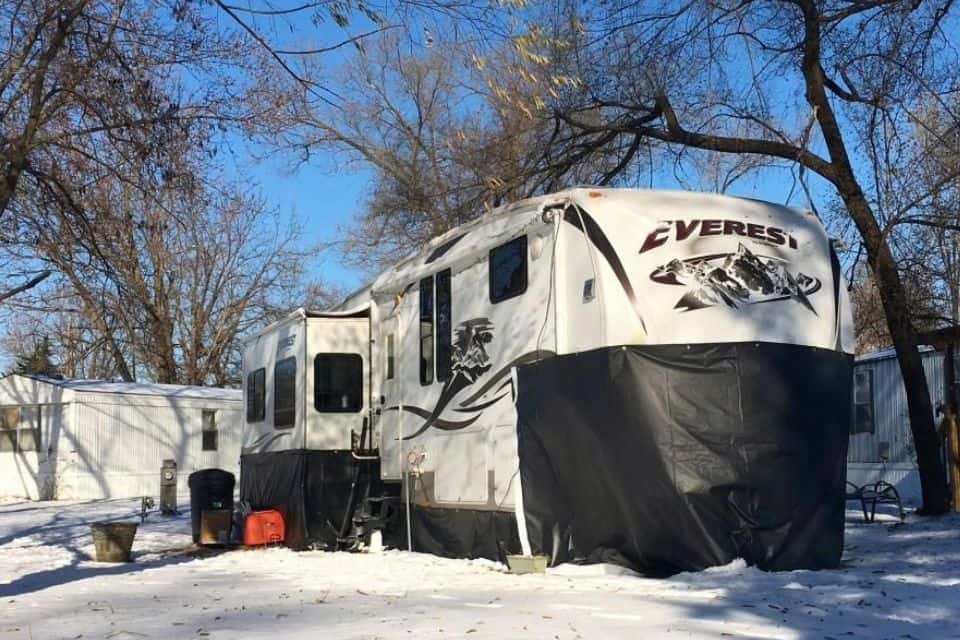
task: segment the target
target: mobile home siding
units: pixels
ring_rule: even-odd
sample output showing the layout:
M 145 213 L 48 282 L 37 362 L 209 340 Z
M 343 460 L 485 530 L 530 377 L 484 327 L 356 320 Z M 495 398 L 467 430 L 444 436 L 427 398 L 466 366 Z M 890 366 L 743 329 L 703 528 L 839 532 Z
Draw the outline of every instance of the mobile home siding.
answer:
M 854 367 L 859 371 L 867 369 L 873 371 L 873 390 L 874 434 L 854 434 L 849 438 L 848 463 L 881 463 L 880 448 L 882 442 L 889 442 L 890 452 L 888 464 L 915 463 L 913 442 L 910 430 L 906 396 L 898 363 L 895 357 L 882 358 L 858 360 Z M 922 354 L 924 368 L 934 408 L 943 402 L 944 378 L 942 353 L 929 351 Z
M 163 459 L 177 460 L 181 491 L 186 491 L 186 478 L 189 473 L 204 468 L 221 468 L 237 474 L 239 467 L 239 438 L 242 416 L 239 401 L 232 407 L 224 408 L 223 404 L 191 399 L 169 400 L 162 398 L 139 399 L 135 396 L 112 396 L 104 394 L 80 395 L 74 405 L 76 426 L 68 440 L 61 439 L 61 445 L 69 448 L 59 456 L 66 468 L 62 469 L 58 498 L 78 497 L 88 498 L 139 495 L 154 495 L 158 492 L 159 472 Z M 202 409 L 215 409 L 219 434 L 218 451 L 202 452 Z
M 178 465 L 179 490 L 185 493 L 189 472 L 214 467 L 238 473 L 243 406 L 240 392 L 189 387 L 49 380 L 12 375 L 0 380 L 0 407 L 41 407 L 41 445 L 38 451 L 0 452 L 0 496 L 36 499 L 90 499 L 158 495 L 161 461 L 172 458 Z M 203 451 L 203 413 L 205 409 L 216 410 L 217 451 Z
M 873 379 L 874 433 L 853 434 L 849 437 L 847 480 L 859 486 L 883 480 L 894 485 L 905 502 L 918 505 L 922 499 L 905 392 L 897 359 L 893 353 L 879 355 L 860 356 L 855 363 L 855 371 L 871 370 Z M 930 350 L 921 354 L 934 409 L 944 402 L 944 354 Z M 889 456 L 886 461 L 880 460 L 881 443 L 889 443 Z

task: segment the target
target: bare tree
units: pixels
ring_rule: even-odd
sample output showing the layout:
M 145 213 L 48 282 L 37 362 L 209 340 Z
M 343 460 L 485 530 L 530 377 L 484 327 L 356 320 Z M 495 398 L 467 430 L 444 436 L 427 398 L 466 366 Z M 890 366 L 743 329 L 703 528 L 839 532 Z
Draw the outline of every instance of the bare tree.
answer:
M 109 351 L 112 367 L 124 380 L 136 379 L 138 364 L 143 375 L 161 383 L 226 384 L 236 373 L 239 337 L 296 294 L 305 254 L 299 247 L 298 226 L 285 222 L 258 197 L 246 194 L 234 183 L 222 183 L 205 167 L 207 158 L 184 147 L 178 161 L 148 195 L 132 179 L 102 180 L 71 199 L 69 206 L 91 224 L 78 228 L 58 214 L 67 204 L 49 200 L 46 193 L 31 207 L 32 215 L 18 218 L 22 236 L 31 238 L 31 258 L 55 272 L 55 281 L 66 293 L 60 297 L 74 305 L 75 330 L 96 338 L 94 354 Z M 44 309 L 42 295 L 22 302 Z M 45 208 L 55 213 L 42 215 Z
M 233 78 L 222 66 L 242 64 L 243 47 L 229 31 L 221 29 L 199 4 L 163 0 L 14 0 L 0 4 L 0 229 L 4 246 L 23 241 L 8 231 L 16 226 L 9 218 L 30 215 L 29 200 L 44 191 L 68 206 L 60 214 L 77 228 L 89 224 L 69 202 L 101 178 L 122 179 L 148 171 L 163 172 L 168 137 L 185 127 L 204 128 L 233 117 L 230 110 Z M 11 276 L 22 271 L 19 281 L 0 297 L 5 299 L 36 286 L 45 279 L 44 271 L 30 272 L 29 265 L 13 265 Z M 193 75 L 194 81 L 182 82 L 184 75 Z
M 857 353 L 864 353 L 892 347 L 892 341 L 884 314 L 882 299 L 877 285 L 872 273 L 866 265 L 861 264 L 856 268 L 850 290 L 850 295 L 853 311 Z M 905 266 L 901 275 L 908 299 L 912 321 L 916 328 L 921 331 L 933 329 L 940 325 L 943 301 L 937 293 L 939 285 L 926 269 L 911 268 L 914 260 L 905 258 L 900 262 Z
M 249 96 L 258 117 L 248 121 L 248 131 L 296 163 L 335 162 L 348 167 L 371 169 L 373 175 L 361 215 L 340 232 L 340 252 L 346 262 L 369 271 L 398 261 L 414 247 L 501 204 L 555 188 L 552 178 L 536 170 L 547 142 L 555 133 L 553 122 L 534 116 L 540 102 L 536 77 L 522 68 L 537 69 L 511 50 L 498 49 L 487 51 L 480 62 L 473 49 L 436 35 L 429 47 L 411 45 L 407 39 L 391 33 L 368 38 L 364 46 L 331 74 L 320 62 L 303 65 L 300 78 L 335 78 L 339 102 L 334 108 L 303 90 L 298 79 L 288 78 Z M 616 158 L 595 156 L 566 171 L 566 179 L 584 181 L 614 167 Z
M 915 160 L 906 141 L 922 100 L 941 102 L 956 86 L 957 52 L 949 35 L 956 22 L 951 1 L 905 3 L 897 1 L 750 0 L 734 3 L 629 2 L 595 6 L 576 16 L 579 70 L 585 88 L 556 102 L 554 116 L 577 132 L 557 142 L 569 148 L 604 150 L 612 136 L 656 142 L 675 152 L 688 148 L 731 154 L 759 156 L 795 169 L 807 188 L 813 176 L 831 189 L 855 227 L 877 286 L 886 320 L 904 377 L 926 513 L 942 513 L 948 506 L 940 447 L 905 288 L 889 238 L 890 227 L 928 195 L 904 170 Z M 623 166 L 629 166 L 633 147 L 629 147 Z
M 895 258 L 909 299 L 909 313 L 914 325 L 922 330 L 956 325 L 960 319 L 960 124 L 938 104 L 929 104 L 919 109 L 912 140 L 897 139 L 897 144 L 914 148 L 909 157 L 915 161 L 906 172 L 893 165 L 888 171 L 904 173 L 908 177 L 897 181 L 896 188 L 888 188 L 888 200 L 901 200 L 899 204 L 884 208 L 898 213 L 886 220 L 884 231 Z M 858 266 L 852 292 L 860 346 L 887 347 L 893 345 L 886 325 L 878 289 L 871 274 Z M 902 199 L 909 199 L 909 206 L 902 206 Z
M 928 224 L 914 215 L 939 187 L 918 180 L 912 171 L 926 151 L 908 140 L 924 105 L 937 104 L 956 122 L 949 95 L 957 90 L 958 55 L 950 34 L 958 27 L 952 0 L 907 3 L 899 0 L 747 0 L 740 2 L 662 2 L 574 3 L 509 3 L 547 20 L 545 29 L 531 29 L 511 41 L 520 57 L 545 67 L 538 79 L 575 78 L 577 82 L 542 91 L 513 106 L 532 119 L 547 115 L 554 121 L 526 152 L 525 172 L 515 180 L 527 194 L 562 186 L 585 174 L 600 184 L 621 183 L 638 175 L 637 167 L 656 153 L 681 159 L 724 154 L 750 158 L 727 175 L 739 176 L 757 163 L 791 170 L 812 205 L 816 189 L 828 188 L 852 223 L 876 285 L 885 320 L 904 377 L 926 511 L 935 514 L 946 510 L 945 476 L 902 270 L 905 239 L 920 236 L 898 233 L 897 226 Z M 399 238 L 398 246 L 438 228 L 420 203 L 442 195 L 429 180 L 431 158 L 444 143 L 412 134 L 406 142 L 421 140 L 399 163 L 377 155 L 383 148 L 365 144 L 336 117 L 317 108 L 345 109 L 348 119 L 355 105 L 331 94 L 315 61 L 298 59 L 296 70 L 284 56 L 304 54 L 304 50 L 282 52 L 262 36 L 256 39 L 308 96 L 298 123 L 315 135 L 284 140 L 308 156 L 336 142 L 377 167 L 378 180 L 372 203 L 381 209 L 399 211 L 397 228 L 383 227 L 388 218 L 366 217 L 368 237 Z M 503 21 L 487 14 L 478 29 L 480 50 L 508 32 Z M 367 83 L 375 102 L 390 112 L 397 94 Z M 491 90 L 510 97 L 510 75 L 495 78 Z M 393 123 L 401 131 L 413 121 L 404 111 Z M 455 5 L 473 18 L 478 5 L 469 2 Z M 428 45 L 436 41 L 435 31 L 417 41 Z M 410 172 L 410 159 L 426 163 Z M 450 11 L 454 4 L 425 4 Z M 387 5 L 401 11 L 408 4 Z M 596 171 L 582 171 L 592 161 Z

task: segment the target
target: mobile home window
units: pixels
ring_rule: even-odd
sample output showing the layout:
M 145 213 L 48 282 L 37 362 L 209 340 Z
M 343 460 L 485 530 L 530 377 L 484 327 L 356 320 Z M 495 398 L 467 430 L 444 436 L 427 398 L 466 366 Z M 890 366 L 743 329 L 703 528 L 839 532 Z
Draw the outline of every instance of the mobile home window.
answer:
M 246 418 L 248 423 L 262 422 L 265 418 L 265 368 L 260 368 L 248 374 L 247 379 Z
M 361 356 L 356 354 L 338 353 L 316 354 L 314 365 L 314 404 L 317 411 L 324 413 L 358 413 L 363 407 L 363 365 Z
M 18 432 L 18 441 L 17 445 L 19 451 L 34 451 L 39 452 L 41 449 L 41 406 L 31 406 L 29 407 L 22 407 L 20 413 L 20 420 Z
M 527 287 L 527 236 L 521 236 L 513 240 L 491 250 L 489 256 L 489 295 L 491 303 L 497 303 L 523 294 Z
M 0 452 L 14 452 L 17 448 L 17 430 L 19 423 L 19 407 L 5 407 L 0 409 Z
M 202 451 L 218 451 L 218 433 L 216 419 L 216 410 L 208 409 L 202 409 Z
M 447 269 L 436 274 L 436 377 L 438 381 L 445 381 L 449 379 L 452 366 L 452 309 L 451 286 L 451 271 Z
M 35 452 L 41 450 L 41 406 L 25 406 L 23 407 L 7 407 L 0 409 L 0 452 Z
M 395 372 L 395 355 L 394 334 L 391 333 L 386 336 L 386 360 L 385 364 L 386 370 L 385 375 L 385 379 L 389 380 L 394 378 Z
M 296 380 L 297 366 L 295 357 L 288 357 L 276 363 L 274 371 L 274 429 L 291 428 L 295 423 L 296 400 Z
M 433 322 L 433 276 L 421 279 L 420 286 L 420 381 L 423 386 L 433 382 L 434 345 Z
M 873 405 L 873 372 L 870 368 L 854 372 L 854 398 L 853 417 L 851 427 L 851 433 L 875 433 L 875 427 Z

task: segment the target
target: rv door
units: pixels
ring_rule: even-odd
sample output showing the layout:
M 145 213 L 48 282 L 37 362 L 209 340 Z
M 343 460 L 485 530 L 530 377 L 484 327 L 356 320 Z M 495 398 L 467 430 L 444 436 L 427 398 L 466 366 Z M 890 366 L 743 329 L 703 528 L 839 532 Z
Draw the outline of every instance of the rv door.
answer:
M 306 448 L 312 450 L 349 450 L 361 445 L 360 438 L 365 437 L 364 448 L 369 448 L 371 435 L 369 409 L 370 335 L 368 318 L 310 318 L 307 323 L 306 400 L 305 404 Z

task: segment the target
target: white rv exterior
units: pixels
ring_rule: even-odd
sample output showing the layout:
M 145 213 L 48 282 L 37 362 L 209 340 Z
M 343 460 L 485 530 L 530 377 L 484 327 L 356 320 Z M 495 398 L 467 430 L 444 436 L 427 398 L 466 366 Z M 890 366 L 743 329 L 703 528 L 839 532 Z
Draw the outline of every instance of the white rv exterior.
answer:
M 243 446 L 245 452 L 262 452 L 293 450 L 350 450 L 352 435 L 360 435 L 364 422 L 369 421 L 370 377 L 370 322 L 365 311 L 356 316 L 310 312 L 300 309 L 247 341 L 244 350 L 244 366 L 246 385 L 247 415 Z M 357 389 L 352 405 L 335 407 L 335 412 L 320 412 L 316 407 L 314 377 L 326 354 L 355 359 L 359 373 Z M 279 387 L 285 375 L 289 377 L 289 394 Z M 285 402 L 291 403 L 286 409 L 280 405 Z
M 186 476 L 194 470 L 217 467 L 236 473 L 239 469 L 242 393 L 236 390 L 168 385 L 56 379 L 30 376 L 12 375 L 0 379 L 0 496 L 36 499 L 87 499 L 159 495 L 160 468 L 164 459 L 177 461 L 180 490 L 186 490 Z
M 505 206 L 433 240 L 329 312 L 297 311 L 248 342 L 244 354 L 246 419 L 243 453 L 252 464 L 245 485 L 267 487 L 272 472 L 264 460 L 288 452 L 340 452 L 342 463 L 375 459 L 383 486 L 406 484 L 416 506 L 457 511 L 516 513 L 523 529 L 518 452 L 517 367 L 602 349 L 658 346 L 785 345 L 839 356 L 840 370 L 850 366 L 854 345 L 849 302 L 835 252 L 814 213 L 742 198 L 682 192 L 578 188 Z M 266 506 L 289 491 L 279 485 L 252 500 Z M 285 480 L 291 487 L 310 484 L 300 476 Z M 779 370 L 771 383 L 783 385 L 787 371 Z M 318 487 L 306 493 L 330 494 Z
M 419 502 L 437 508 L 515 511 L 519 494 L 517 445 L 516 366 L 537 360 L 621 345 L 670 345 L 757 342 L 795 345 L 852 354 L 853 340 L 848 297 L 829 239 L 815 214 L 755 200 L 682 192 L 578 188 L 509 205 L 438 237 L 383 274 L 330 313 L 296 312 L 248 343 L 244 355 L 248 417 L 244 437 L 244 453 L 261 454 L 299 448 L 349 450 L 369 423 L 365 448 L 378 451 L 381 480 L 388 483 L 416 476 Z M 350 353 L 362 359 L 363 405 L 351 414 L 318 411 L 313 361 L 320 353 Z M 278 359 L 296 358 L 296 406 L 294 422 L 280 431 L 272 425 L 272 375 Z M 251 422 L 252 393 L 263 394 L 265 417 Z M 250 375 L 262 369 L 266 379 L 263 393 Z
M 394 331 L 400 344 L 396 378 L 384 382 L 385 410 L 378 425 L 384 479 L 400 479 L 412 449 L 423 453 L 418 470 L 436 473 L 436 502 L 440 505 L 514 507 L 516 486 L 515 415 L 509 391 L 510 370 L 520 359 L 573 353 L 612 345 L 669 344 L 763 341 L 853 351 L 845 287 L 833 292 L 829 241 L 814 214 L 743 199 L 684 193 L 584 189 L 521 203 L 482 220 L 471 229 L 450 232 L 372 284 L 372 301 L 377 312 L 373 340 L 381 345 Z M 476 318 L 487 318 L 493 338 L 485 348 L 489 368 L 437 416 L 454 424 L 471 423 L 457 430 L 426 428 L 416 410 L 431 411 L 437 406 L 444 384 L 421 384 L 417 377 L 419 352 L 418 282 L 446 269 L 453 272 L 453 327 Z M 787 266 L 787 273 L 808 278 L 796 300 L 780 299 L 774 310 L 760 298 L 730 305 L 721 300 L 689 300 L 690 304 L 705 306 L 676 313 L 687 291 L 686 274 L 677 274 L 678 285 L 664 284 L 673 266 L 682 271 L 685 261 L 715 254 L 724 258 L 742 248 Z M 522 236 L 527 238 L 527 285 L 520 295 L 492 304 L 488 290 L 490 250 Z M 427 263 L 430 252 L 467 232 L 466 236 L 436 261 Z M 841 308 L 834 310 L 833 294 L 839 297 Z M 579 214 L 566 208 L 570 202 L 580 208 Z M 485 406 L 480 414 L 467 410 Z

